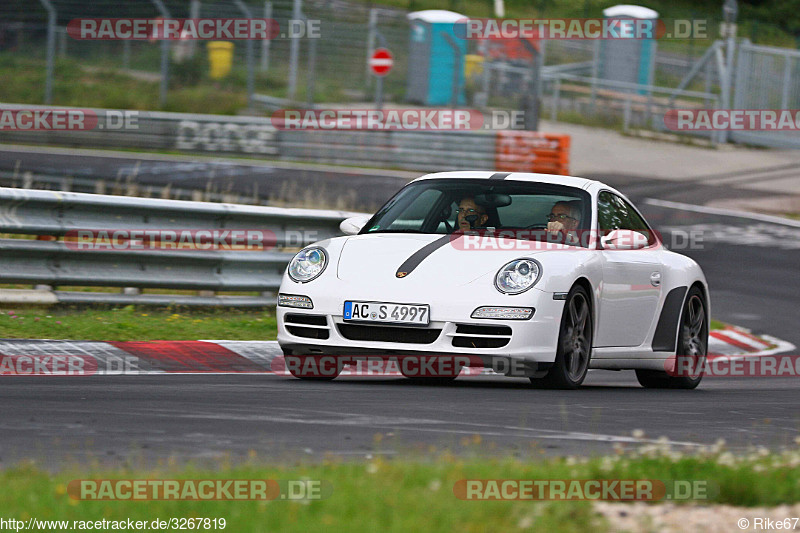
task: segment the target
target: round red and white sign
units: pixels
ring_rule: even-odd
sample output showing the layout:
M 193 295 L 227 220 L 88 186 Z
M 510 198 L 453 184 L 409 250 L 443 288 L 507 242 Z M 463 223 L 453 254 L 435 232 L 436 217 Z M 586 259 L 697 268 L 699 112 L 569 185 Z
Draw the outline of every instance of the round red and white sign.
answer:
M 385 76 L 390 72 L 393 66 L 394 62 L 392 54 L 386 48 L 378 48 L 373 53 L 369 60 L 369 65 L 373 73 L 378 76 Z

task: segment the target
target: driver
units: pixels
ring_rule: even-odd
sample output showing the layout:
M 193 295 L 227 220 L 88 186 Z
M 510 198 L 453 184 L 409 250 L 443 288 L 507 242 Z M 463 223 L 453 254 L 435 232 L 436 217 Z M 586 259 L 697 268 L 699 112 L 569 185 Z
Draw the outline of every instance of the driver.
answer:
M 573 201 L 560 201 L 555 203 L 547 217 L 548 223 L 546 228 L 549 235 L 554 238 L 562 234 L 566 244 L 577 244 L 578 239 L 576 231 L 579 225 L 581 216 L 580 199 Z
M 488 216 L 484 207 L 480 206 L 475 203 L 474 197 L 466 196 L 461 199 L 457 212 L 457 222 L 459 231 L 468 231 L 473 230 L 477 227 L 481 227 L 485 225 L 488 220 Z

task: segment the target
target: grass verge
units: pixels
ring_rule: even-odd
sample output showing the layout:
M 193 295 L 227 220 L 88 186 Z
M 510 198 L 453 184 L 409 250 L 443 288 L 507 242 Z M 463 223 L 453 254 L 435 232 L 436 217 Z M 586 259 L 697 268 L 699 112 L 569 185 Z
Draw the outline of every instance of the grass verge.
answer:
M 276 318 L 273 310 L 197 309 L 158 309 L 127 306 L 122 308 L 108 309 L 84 309 L 62 308 L 47 309 L 29 308 L 0 310 L 0 338 L 61 339 L 111 341 L 172 340 L 224 339 L 229 340 L 275 340 L 277 332 Z
M 57 339 L 116 341 L 172 340 L 222 339 L 231 340 L 274 340 L 278 331 L 274 310 L 196 309 L 160 309 L 127 307 L 109 309 L 97 308 L 0 308 L 0 338 Z M 721 321 L 710 320 L 710 330 L 724 329 L 727 325 Z
M 91 466 L 49 473 L 27 464 L 0 471 L 0 493 L 6 518 L 52 520 L 145 520 L 179 518 L 224 518 L 230 531 L 308 531 L 322 527 L 329 531 L 483 531 L 487 528 L 499 531 L 532 530 L 563 531 L 608 530 L 608 525 L 594 513 L 589 501 L 463 501 L 454 496 L 453 485 L 462 479 L 571 480 L 662 480 L 669 488 L 676 481 L 704 482 L 709 488 L 705 497 L 677 502 L 707 504 L 716 503 L 743 506 L 776 506 L 800 501 L 799 469 L 800 453 L 796 448 L 775 454 L 759 448 L 737 457 L 726 451 L 722 442 L 687 456 L 671 449 L 665 440 L 631 452 L 605 457 L 572 457 L 535 460 L 468 458 L 456 457 L 447 452 L 426 460 L 397 460 L 369 459 L 364 462 L 324 461 L 320 463 L 279 466 L 259 464 L 254 451 L 247 463 L 237 465 L 223 464 L 212 470 L 191 465 L 144 470 L 125 467 L 109 470 Z M 326 499 L 310 501 L 92 501 L 72 499 L 66 487 L 75 479 L 191 479 L 320 480 L 327 488 Z

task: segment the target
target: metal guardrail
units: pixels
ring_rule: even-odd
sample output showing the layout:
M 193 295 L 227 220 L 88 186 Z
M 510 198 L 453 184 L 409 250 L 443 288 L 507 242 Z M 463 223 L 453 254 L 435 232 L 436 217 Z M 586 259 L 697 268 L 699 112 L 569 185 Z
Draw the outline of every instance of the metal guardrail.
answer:
M 113 287 L 209 291 L 237 291 L 260 292 L 261 296 L 202 296 L 89 292 L 54 292 L 57 302 L 86 302 L 249 306 L 274 304 L 275 296 L 264 294 L 277 292 L 285 266 L 294 253 L 281 250 L 301 247 L 312 242 L 340 235 L 339 222 L 355 213 L 152 199 L 20 189 L 0 188 L 0 233 L 59 237 L 78 230 L 133 230 L 223 230 L 250 229 L 267 230 L 274 234 L 275 249 L 255 251 L 202 250 L 82 250 L 63 241 L 32 240 L 21 238 L 0 238 L 0 283 L 60 286 Z

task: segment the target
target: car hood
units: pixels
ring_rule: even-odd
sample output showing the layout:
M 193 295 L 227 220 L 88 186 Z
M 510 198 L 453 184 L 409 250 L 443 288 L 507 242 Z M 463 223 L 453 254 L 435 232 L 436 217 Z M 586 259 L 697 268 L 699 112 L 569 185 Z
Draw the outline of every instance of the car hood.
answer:
M 437 286 L 460 286 L 468 284 L 488 274 L 493 274 L 507 262 L 517 258 L 530 256 L 540 252 L 495 249 L 467 250 L 464 246 L 463 236 L 454 236 L 419 234 L 377 234 L 350 236 L 343 246 L 338 259 L 337 276 L 344 281 L 373 285 L 402 283 L 417 280 L 435 281 Z M 428 252 L 419 256 L 415 267 L 409 268 L 406 276 L 398 278 L 398 269 L 413 255 L 430 244 Z M 438 242 L 439 246 L 433 248 L 433 242 Z

